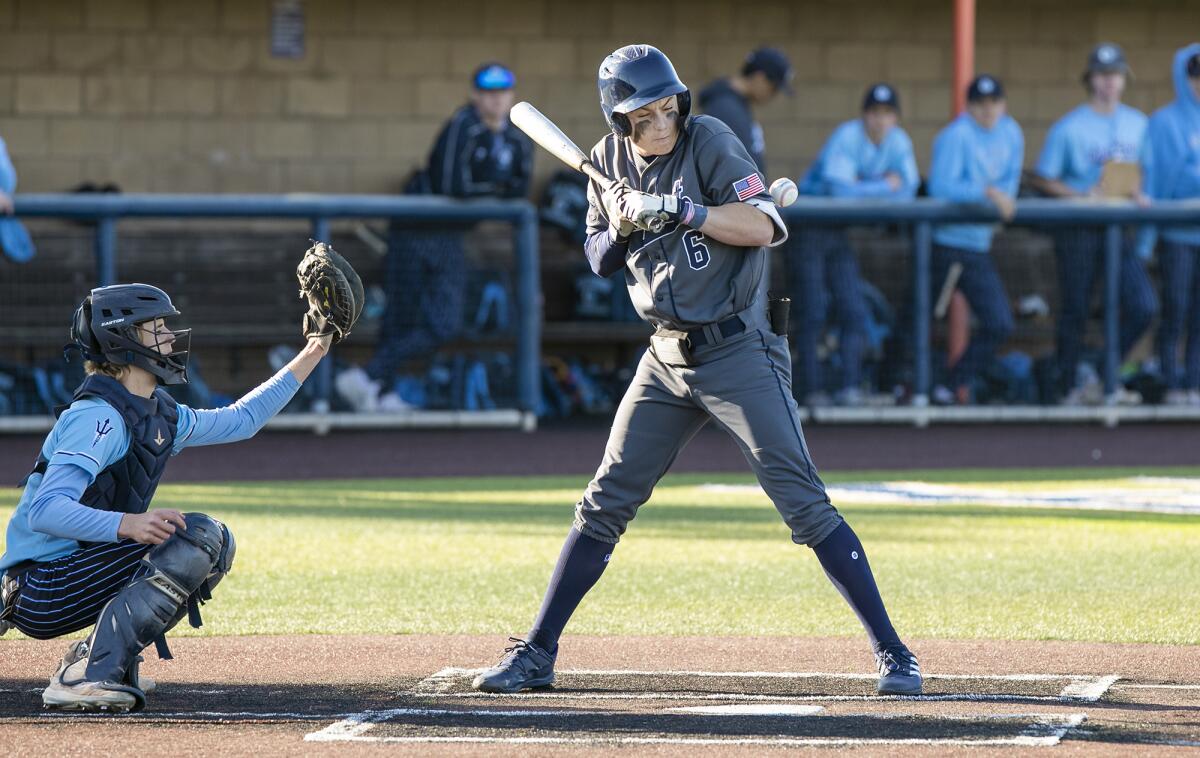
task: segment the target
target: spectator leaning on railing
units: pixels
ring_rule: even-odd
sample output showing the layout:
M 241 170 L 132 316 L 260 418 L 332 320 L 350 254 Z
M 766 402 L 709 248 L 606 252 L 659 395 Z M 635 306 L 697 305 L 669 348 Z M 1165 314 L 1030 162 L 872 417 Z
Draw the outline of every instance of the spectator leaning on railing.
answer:
M 862 353 L 867 340 L 868 316 L 857 259 L 842 226 L 803 225 L 795 229 L 784 248 L 796 325 L 796 348 L 802 395 L 809 406 L 824 406 L 831 402 L 822 377 L 816 349 L 832 304 L 838 330 L 838 351 L 843 373 L 832 401 L 848 407 L 863 403 L 861 384 Z M 861 117 L 843 123 L 835 130 L 800 183 L 801 194 L 843 198 L 912 199 L 921 183 L 910 137 L 898 124 L 900 109 L 898 95 L 890 85 L 882 83 L 869 86 L 863 100 Z
M 1164 243 L 1160 251 L 1164 308 L 1158 337 L 1162 372 L 1168 388 L 1167 403 L 1178 405 L 1200 405 L 1200 248 L 1200 226 L 1163 228 L 1160 235 Z M 1176 95 L 1175 101 L 1155 112 L 1149 121 L 1147 136 L 1149 158 L 1146 162 L 1145 191 L 1152 199 L 1177 200 L 1200 198 L 1200 43 L 1194 43 L 1175 52 L 1172 71 Z M 1179 370 L 1177 354 L 1179 339 L 1185 327 L 1187 332 L 1184 371 Z
M 0 250 L 12 261 L 20 263 L 30 260 L 36 254 L 33 242 L 23 224 L 12 216 L 13 210 L 13 196 L 17 182 L 17 174 L 8 153 L 6 143 L 0 138 L 0 215 Z
M 1145 114 L 1120 102 L 1131 72 L 1122 49 L 1106 42 L 1093 49 L 1082 77 L 1089 101 L 1072 110 L 1051 127 L 1036 167 L 1035 187 L 1048 196 L 1069 198 L 1106 197 L 1142 198 L 1138 164 L 1142 157 L 1147 121 Z M 1055 238 L 1061 304 L 1057 328 L 1059 387 L 1066 405 L 1101 400 L 1076 384 L 1077 371 L 1085 336 L 1091 296 L 1104 265 L 1104 229 L 1094 226 L 1057 230 Z M 1125 232 L 1120 269 L 1120 354 L 1124 356 L 1147 330 L 1157 313 L 1158 303 L 1143 262 L 1138 255 L 1134 229 Z
M 1024 136 L 1017 122 L 1006 114 L 1006 97 L 1001 81 L 983 74 L 972 81 L 967 92 L 967 110 L 942 130 L 935 139 L 929 181 L 930 196 L 958 203 L 993 203 L 1005 221 L 1013 218 L 1024 155 Z M 1014 329 L 1008 297 L 989 253 L 995 228 L 990 224 L 945 224 L 936 226 L 933 233 L 932 278 L 935 287 L 946 281 L 952 267 L 959 272 L 956 285 L 966 298 L 978 322 L 969 346 L 955 365 L 950 367 L 946 385 L 934 387 L 933 401 L 943 404 L 971 402 L 973 381 Z
M 376 352 L 366 368 L 354 367 L 342 371 L 334 380 L 338 393 L 358 411 L 406 410 L 408 405 L 388 389 L 399 367 L 416 356 L 427 356 L 458 333 L 462 323 L 467 271 L 461 229 L 406 223 L 395 223 L 390 227 L 385 279 L 387 302 Z M 532 169 L 532 142 L 508 121 L 515 83 L 514 73 L 496 62 L 479 66 L 472 78 L 471 102 L 456 111 L 438 135 L 425 170 L 417 172 L 406 186 L 406 194 L 431 194 L 462 198 L 492 197 L 519 198 L 527 195 Z

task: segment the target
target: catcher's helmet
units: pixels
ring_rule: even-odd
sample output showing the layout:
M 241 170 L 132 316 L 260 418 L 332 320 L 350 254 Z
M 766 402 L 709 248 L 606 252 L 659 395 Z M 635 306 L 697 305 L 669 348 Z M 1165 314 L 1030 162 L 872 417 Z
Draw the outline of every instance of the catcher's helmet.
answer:
M 181 315 L 165 292 L 154 286 L 143 284 L 122 284 L 93 289 L 75 310 L 70 331 L 71 343 L 66 350 L 78 349 L 87 360 L 140 367 L 157 377 L 161 384 L 171 385 L 188 383 L 187 366 L 191 330 L 169 330 L 175 341 L 169 354 L 163 354 L 158 348 L 163 344 L 159 333 L 153 346 L 147 346 L 141 341 L 138 325 L 147 321 Z
M 623 46 L 605 58 L 598 71 L 598 86 L 603 113 L 608 124 L 616 135 L 627 138 L 632 132 L 627 114 L 670 95 L 678 95 L 678 107 L 681 124 L 690 111 L 691 95 L 686 85 L 682 83 L 669 59 L 658 48 L 643 44 Z

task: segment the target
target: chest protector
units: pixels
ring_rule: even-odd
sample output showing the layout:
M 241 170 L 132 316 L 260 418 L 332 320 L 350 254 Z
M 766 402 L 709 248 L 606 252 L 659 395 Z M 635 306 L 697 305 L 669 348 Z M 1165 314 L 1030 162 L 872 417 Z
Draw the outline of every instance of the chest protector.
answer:
M 138 514 L 147 511 L 172 451 L 176 435 L 178 415 L 177 402 L 164 390 L 159 387 L 149 399 L 132 395 L 116 379 L 98 374 L 88 376 L 73 395 L 75 400 L 91 397 L 99 398 L 110 404 L 122 417 L 130 434 L 129 448 L 125 456 L 101 471 L 79 500 L 83 505 L 100 510 Z M 44 468 L 45 462 L 39 460 L 39 468 Z

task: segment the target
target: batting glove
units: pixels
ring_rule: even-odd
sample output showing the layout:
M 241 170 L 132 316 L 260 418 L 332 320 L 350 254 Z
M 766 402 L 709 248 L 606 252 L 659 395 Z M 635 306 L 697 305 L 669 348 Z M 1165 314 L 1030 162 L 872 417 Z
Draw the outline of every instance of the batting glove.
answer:
M 650 231 L 660 231 L 664 223 L 675 223 L 697 228 L 703 224 L 707 216 L 707 209 L 703 206 L 696 205 L 690 199 L 672 194 L 666 195 L 657 195 L 631 190 L 622 195 L 620 199 L 622 215 L 633 220 L 637 228 Z
M 617 242 L 625 241 L 631 235 L 635 228 L 634 222 L 622 215 L 620 201 L 623 196 L 632 190 L 627 181 L 623 179 L 619 182 L 615 182 L 602 192 L 601 199 L 604 206 L 605 213 L 609 221 L 610 236 Z

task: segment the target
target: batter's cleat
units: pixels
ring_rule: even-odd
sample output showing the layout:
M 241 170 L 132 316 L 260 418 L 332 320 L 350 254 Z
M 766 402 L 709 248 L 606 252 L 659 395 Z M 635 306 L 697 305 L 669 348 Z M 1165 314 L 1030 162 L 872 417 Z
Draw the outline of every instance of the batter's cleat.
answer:
M 877 693 L 881 695 L 921 695 L 923 681 L 916 658 L 903 644 L 879 648 L 874 654 L 876 663 L 880 676 L 877 687 Z
M 71 646 L 62 660 L 58 669 L 43 694 L 43 703 L 46 708 L 64 710 L 129 712 L 141 710 L 145 704 L 145 696 L 141 689 L 111 682 L 95 682 L 84 679 L 88 662 L 89 647 L 87 641 L 79 641 Z
M 471 684 L 473 688 L 482 692 L 512 694 L 523 690 L 550 686 L 554 681 L 554 665 L 556 656 L 529 642 L 515 638 L 508 638 L 515 644 L 505 649 L 505 655 L 497 665 L 478 675 Z

